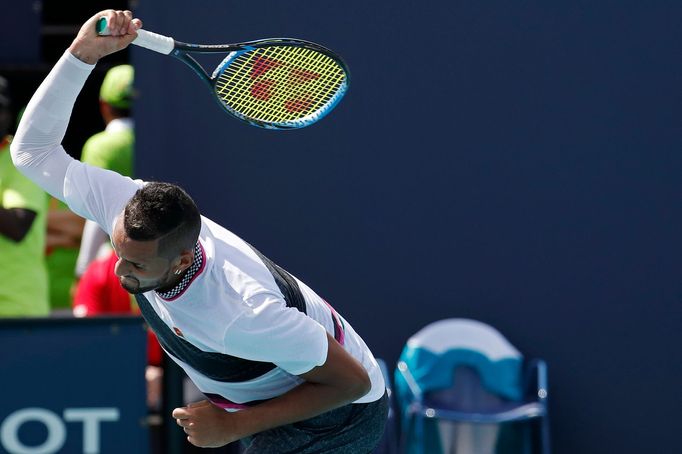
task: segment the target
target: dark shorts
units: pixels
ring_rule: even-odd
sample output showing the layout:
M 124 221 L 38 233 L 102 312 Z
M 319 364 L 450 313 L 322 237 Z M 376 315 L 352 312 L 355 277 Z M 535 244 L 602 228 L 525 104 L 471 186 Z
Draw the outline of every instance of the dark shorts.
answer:
M 289 453 L 303 454 L 324 453 L 357 454 L 370 453 L 378 444 L 383 434 L 388 412 L 388 398 L 385 393 L 382 398 L 377 401 L 365 404 L 352 404 L 341 407 L 306 420 L 265 431 L 242 440 L 246 454 L 282 454 Z

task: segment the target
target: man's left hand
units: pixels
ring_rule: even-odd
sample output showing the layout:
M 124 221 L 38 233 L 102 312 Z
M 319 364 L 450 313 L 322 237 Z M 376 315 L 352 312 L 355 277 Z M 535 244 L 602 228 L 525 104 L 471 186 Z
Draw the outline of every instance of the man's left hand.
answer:
M 236 433 L 232 414 L 214 405 L 208 400 L 189 404 L 185 407 L 176 408 L 172 413 L 173 418 L 175 418 L 178 425 L 182 427 L 187 435 L 187 440 L 192 444 L 198 447 L 206 448 L 215 447 L 220 447 L 237 440 L 241 437 Z

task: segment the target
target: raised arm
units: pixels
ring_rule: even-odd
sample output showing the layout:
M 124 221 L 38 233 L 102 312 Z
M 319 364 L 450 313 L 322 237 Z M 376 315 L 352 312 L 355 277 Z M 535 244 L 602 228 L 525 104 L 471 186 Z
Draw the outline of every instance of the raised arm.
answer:
M 15 167 L 48 192 L 59 199 L 64 201 L 64 182 L 67 170 L 73 160 L 60 145 L 67 128 L 75 100 L 99 58 L 127 47 L 137 36 L 136 30 L 142 26 L 138 19 L 133 19 L 130 11 L 107 10 L 96 14 L 84 24 L 69 49 L 60 59 L 33 96 L 26 109 L 10 149 Z M 102 16 L 106 17 L 112 32 L 111 36 L 97 36 L 95 29 L 96 21 Z

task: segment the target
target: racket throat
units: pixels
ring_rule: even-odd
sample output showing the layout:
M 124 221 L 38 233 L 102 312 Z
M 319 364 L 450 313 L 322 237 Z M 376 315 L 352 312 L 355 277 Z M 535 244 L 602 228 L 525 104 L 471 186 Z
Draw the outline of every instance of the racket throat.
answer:
M 180 50 L 176 49 L 171 52 L 170 55 L 181 61 L 191 68 L 204 83 L 207 88 L 212 92 L 214 91 L 213 82 L 201 65 L 197 62 L 194 58 Z

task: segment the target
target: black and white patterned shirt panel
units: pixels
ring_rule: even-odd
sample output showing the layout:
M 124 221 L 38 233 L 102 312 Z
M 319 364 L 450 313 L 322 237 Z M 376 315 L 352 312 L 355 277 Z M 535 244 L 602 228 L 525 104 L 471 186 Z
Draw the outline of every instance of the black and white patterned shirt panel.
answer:
M 197 242 L 194 249 L 194 257 L 192 265 L 186 270 L 185 274 L 179 283 L 172 289 L 166 292 L 156 292 L 160 297 L 166 300 L 173 299 L 184 291 L 188 287 L 196 273 L 200 270 L 203 264 L 203 256 L 200 244 Z

